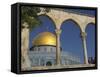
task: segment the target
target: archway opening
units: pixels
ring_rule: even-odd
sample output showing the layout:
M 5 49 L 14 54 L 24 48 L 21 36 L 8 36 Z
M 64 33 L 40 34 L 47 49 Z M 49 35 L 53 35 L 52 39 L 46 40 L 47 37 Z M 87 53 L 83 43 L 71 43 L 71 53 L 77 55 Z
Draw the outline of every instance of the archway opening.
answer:
M 89 23 L 86 28 L 87 38 L 86 36 L 87 49 L 88 57 L 88 61 L 90 64 L 94 64 L 95 62 L 95 39 L 96 41 L 95 37 L 96 39 L 95 32 L 95 24 L 91 23 Z
M 46 64 L 46 66 L 52 66 L 52 62 L 50 61 L 49 60 Z
M 32 46 L 32 42 L 33 38 L 37 36 L 39 33 L 49 31 L 47 32 L 51 32 L 55 34 L 55 25 L 52 19 L 49 17 L 45 15 L 41 15 L 40 17 L 39 15 L 39 18 L 41 22 L 41 24 L 37 27 L 33 29 L 30 33 L 29 38 L 29 48 L 33 47 Z
M 71 19 L 64 21 L 61 26 L 61 29 L 62 31 L 60 40 L 61 42 L 62 51 L 71 53 L 72 54 L 76 56 L 77 58 L 77 55 L 80 59 L 80 64 L 83 64 L 84 63 L 83 50 L 81 37 L 80 32 L 81 34 L 81 30 L 78 24 L 73 20 L 69 20 Z

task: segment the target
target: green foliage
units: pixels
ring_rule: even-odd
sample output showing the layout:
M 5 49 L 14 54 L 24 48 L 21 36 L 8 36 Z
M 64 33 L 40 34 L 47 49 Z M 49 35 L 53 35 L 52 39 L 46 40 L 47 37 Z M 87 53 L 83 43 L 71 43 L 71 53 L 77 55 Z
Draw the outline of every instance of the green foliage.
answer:
M 37 12 L 38 14 L 40 12 L 40 8 L 36 7 L 22 6 L 21 9 L 21 23 L 22 25 L 25 21 L 29 26 L 30 31 L 31 30 L 36 27 L 41 23 L 39 19 L 38 18 Z
M 25 21 L 29 26 L 30 31 L 34 28 L 40 25 L 41 23 L 41 22 L 38 18 L 37 12 L 38 14 L 41 10 L 40 11 L 40 7 L 36 7 L 28 6 L 22 6 L 21 9 L 21 23 L 22 25 Z M 49 12 L 50 10 L 50 8 L 45 8 L 45 12 Z M 23 27 L 22 26 L 22 28 L 23 28 Z

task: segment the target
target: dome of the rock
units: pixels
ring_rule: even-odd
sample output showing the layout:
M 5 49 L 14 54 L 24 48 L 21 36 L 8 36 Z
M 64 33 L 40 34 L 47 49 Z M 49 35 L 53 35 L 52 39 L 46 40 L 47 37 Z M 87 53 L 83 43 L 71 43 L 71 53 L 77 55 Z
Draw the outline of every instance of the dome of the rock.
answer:
M 55 34 L 54 34 L 50 32 L 43 32 L 39 34 L 34 38 L 36 39 L 33 39 L 32 44 L 33 42 L 33 46 L 46 45 L 56 46 L 56 38 Z

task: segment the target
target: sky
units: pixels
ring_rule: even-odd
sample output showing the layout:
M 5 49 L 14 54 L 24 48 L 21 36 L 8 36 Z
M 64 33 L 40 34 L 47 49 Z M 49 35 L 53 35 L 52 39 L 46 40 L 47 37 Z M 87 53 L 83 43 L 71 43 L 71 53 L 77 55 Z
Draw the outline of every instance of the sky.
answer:
M 61 27 L 62 31 L 60 40 L 61 44 L 62 50 L 66 52 L 66 51 L 71 53 L 80 57 L 81 62 L 82 64 L 84 60 L 83 58 L 84 54 L 83 53 L 82 40 L 80 34 L 80 30 L 78 26 L 76 26 L 78 25 L 74 23 L 74 21 L 69 20 L 64 22 L 60 25 L 62 25 Z M 39 19 L 41 20 L 42 24 L 41 23 L 39 27 L 37 27 L 30 32 L 30 37 L 29 46 L 31 49 L 32 45 L 32 41 L 34 38 L 36 36 L 40 33 L 46 31 L 47 31 L 51 32 L 55 34 L 55 27 L 53 22 L 46 16 L 40 16 Z M 86 42 L 87 40 L 87 47 L 88 57 L 95 57 L 95 28 L 94 24 L 89 24 L 86 29 L 87 35 Z M 73 11 L 83 14 L 91 16 L 95 16 L 95 10 L 83 10 L 79 9 L 75 10 L 76 9 L 70 11 Z

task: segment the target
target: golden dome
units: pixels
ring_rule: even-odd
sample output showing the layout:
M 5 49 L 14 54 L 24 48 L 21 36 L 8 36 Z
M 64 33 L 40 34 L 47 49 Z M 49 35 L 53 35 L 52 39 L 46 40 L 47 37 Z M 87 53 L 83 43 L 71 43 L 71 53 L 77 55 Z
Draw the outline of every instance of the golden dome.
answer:
M 43 32 L 38 35 L 36 37 L 33 41 L 33 43 L 32 41 L 33 45 L 49 45 L 56 46 L 56 37 L 53 33 L 49 32 Z

